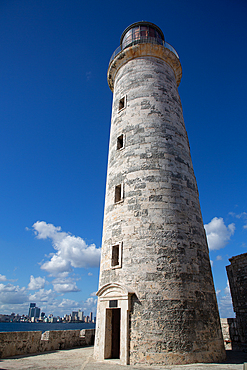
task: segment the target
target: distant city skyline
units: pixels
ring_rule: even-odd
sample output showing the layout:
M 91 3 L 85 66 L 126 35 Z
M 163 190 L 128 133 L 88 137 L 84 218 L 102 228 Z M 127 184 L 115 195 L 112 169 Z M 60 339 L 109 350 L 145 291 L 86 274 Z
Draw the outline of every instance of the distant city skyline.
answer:
M 12 312 L 11 314 L 0 314 L 0 322 L 35 322 L 37 323 L 42 322 L 46 323 L 65 322 L 73 322 L 92 323 L 96 323 L 96 316 L 93 315 L 93 312 L 90 312 L 89 315 L 84 315 L 84 311 L 79 310 L 77 311 L 73 311 L 69 314 L 66 314 L 62 317 L 53 315 L 52 312 L 46 315 L 45 312 L 41 312 L 40 308 L 36 306 L 36 303 L 30 303 L 28 314 L 16 314 Z
M 188 133 L 193 164 L 199 190 L 201 208 L 209 245 L 211 262 L 221 317 L 234 317 L 225 267 L 230 257 L 247 252 L 247 202 L 245 194 L 247 183 L 246 159 L 247 155 L 246 94 L 246 70 L 247 2 L 240 0 L 164 1 L 153 4 L 144 0 L 140 3 L 126 1 L 119 14 L 113 1 L 104 2 L 94 1 L 88 2 L 61 0 L 34 2 L 30 0 L 16 1 L 2 0 L 0 8 L 1 59 L 0 108 L 1 114 L 0 137 L 0 246 L 1 250 L 0 269 L 0 314 L 28 312 L 30 303 L 35 302 L 42 312 L 52 312 L 56 317 L 79 309 L 96 314 L 100 251 L 101 244 L 108 145 L 112 96 L 106 80 L 107 67 L 112 54 L 118 46 L 122 31 L 133 22 L 145 20 L 155 23 L 164 32 L 165 40 L 175 48 L 181 60 L 183 75 L 179 88 L 186 128 Z

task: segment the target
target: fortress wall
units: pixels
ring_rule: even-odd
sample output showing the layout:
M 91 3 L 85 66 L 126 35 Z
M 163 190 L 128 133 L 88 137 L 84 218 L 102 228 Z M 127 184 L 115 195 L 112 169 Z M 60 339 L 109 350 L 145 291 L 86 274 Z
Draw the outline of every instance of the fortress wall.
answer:
M 242 328 L 241 329 L 241 324 L 237 318 L 221 318 L 221 325 L 225 348 L 226 350 L 245 351 L 246 353 L 246 343 L 241 341 L 241 337 L 240 335 Z
M 93 345 L 94 341 L 95 329 L 85 329 L 83 330 L 61 330 L 47 331 L 43 333 L 40 331 L 14 332 L 0 332 L 0 358 L 4 358 L 21 355 L 27 355 L 35 353 L 80 347 L 91 345 Z

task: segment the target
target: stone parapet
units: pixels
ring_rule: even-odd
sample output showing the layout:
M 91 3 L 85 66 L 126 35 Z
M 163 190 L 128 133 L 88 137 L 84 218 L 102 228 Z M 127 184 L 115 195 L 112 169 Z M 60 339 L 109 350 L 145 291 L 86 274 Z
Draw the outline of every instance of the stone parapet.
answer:
M 35 353 L 80 347 L 91 345 L 93 345 L 94 341 L 95 329 L 85 329 L 83 330 L 61 330 L 47 331 L 43 333 L 40 331 L 14 332 L 0 332 L 0 358 L 6 358 L 21 355 L 27 355 Z

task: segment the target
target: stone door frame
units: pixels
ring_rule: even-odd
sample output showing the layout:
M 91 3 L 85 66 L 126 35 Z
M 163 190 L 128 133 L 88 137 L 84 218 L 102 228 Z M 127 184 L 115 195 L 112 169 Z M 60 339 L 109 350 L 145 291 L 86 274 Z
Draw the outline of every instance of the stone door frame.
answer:
M 98 357 L 97 355 L 99 361 L 104 361 L 107 353 L 109 353 L 109 349 L 106 348 L 109 344 L 107 340 L 106 325 L 106 310 L 110 308 L 110 301 L 117 301 L 117 308 L 121 308 L 120 345 L 120 364 L 127 365 L 129 364 L 129 312 L 131 308 L 131 297 L 134 292 L 133 290 L 122 285 L 118 283 L 109 283 L 100 288 L 96 294 L 98 297 L 98 309 L 97 326 L 98 334 L 97 332 L 98 346 Z

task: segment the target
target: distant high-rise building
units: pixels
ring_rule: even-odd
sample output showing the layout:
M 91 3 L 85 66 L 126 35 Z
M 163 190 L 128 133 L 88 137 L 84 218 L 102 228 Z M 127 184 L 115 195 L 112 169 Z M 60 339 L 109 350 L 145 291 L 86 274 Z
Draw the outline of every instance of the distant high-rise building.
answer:
M 90 312 L 89 321 L 92 322 L 93 322 L 93 312 Z
M 36 306 L 36 303 L 30 303 L 30 306 L 28 314 L 29 317 L 34 317 L 34 310 Z
M 36 307 L 35 306 L 34 316 L 35 318 L 39 318 L 40 314 L 40 308 Z
M 78 319 L 81 321 L 83 321 L 83 318 L 84 312 L 80 310 L 78 310 Z
M 64 320 L 67 321 L 69 321 L 69 315 L 67 314 L 64 315 Z
M 31 319 L 32 317 L 36 318 L 39 318 L 40 314 L 40 308 L 36 307 L 36 303 L 30 303 L 30 306 L 28 315 Z
M 72 321 L 77 321 L 78 319 L 78 312 L 77 311 L 73 311 L 72 314 Z
M 40 316 L 42 320 L 45 316 L 45 313 L 43 312 L 42 311 Z

